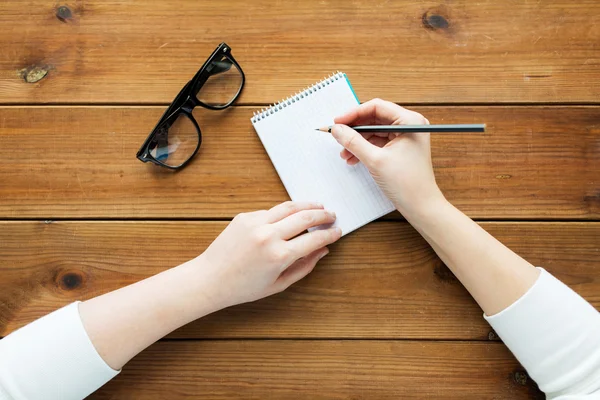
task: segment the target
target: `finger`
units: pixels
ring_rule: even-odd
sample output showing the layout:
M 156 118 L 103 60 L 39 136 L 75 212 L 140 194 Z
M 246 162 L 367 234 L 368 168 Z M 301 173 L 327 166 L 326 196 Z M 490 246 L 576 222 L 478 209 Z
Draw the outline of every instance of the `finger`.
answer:
M 376 98 L 364 103 L 347 113 L 334 119 L 335 124 L 357 125 L 362 124 L 391 124 L 402 117 L 402 116 L 407 110 L 400 106 L 394 103 Z
M 341 229 L 338 227 L 333 227 L 326 229 L 318 229 L 301 235 L 287 242 L 292 254 L 297 258 L 303 257 L 311 253 L 316 250 L 326 246 L 338 240 L 342 235 Z
M 323 205 L 315 202 L 298 202 L 288 201 L 275 206 L 267 211 L 267 223 L 274 223 L 300 211 L 306 210 L 317 209 L 323 209 Z
M 411 110 L 405 109 L 400 119 L 396 122 L 397 124 L 412 125 L 429 125 L 429 121 L 421 114 Z
M 383 147 L 391 140 L 397 136 L 393 134 L 389 134 L 393 138 L 374 136 L 368 139 L 369 142 L 378 147 Z M 340 157 L 346 161 L 347 161 L 349 165 L 354 165 L 360 161 L 349 151 L 344 148 L 340 153 Z
M 303 210 L 289 216 L 273 224 L 274 229 L 282 239 L 287 240 L 296 236 L 305 231 L 309 228 L 332 223 L 335 221 L 335 213 L 328 211 L 318 209 L 320 210 Z
M 281 274 L 275 283 L 279 290 L 283 290 L 305 277 L 313 270 L 319 260 L 326 256 L 330 251 L 325 247 L 314 251 L 309 255 L 298 260 L 281 273 Z
M 341 158 L 345 160 L 347 160 L 355 156 L 352 153 L 345 149 L 343 149 L 340 153 Z
M 332 128 L 331 132 L 336 141 L 340 144 L 347 150 L 366 164 L 370 166 L 370 161 L 375 158 L 378 148 L 370 143 L 359 133 L 345 125 L 336 124 Z
M 340 153 L 341 158 L 345 160 L 347 160 L 355 155 L 351 153 L 351 152 L 345 149 L 343 149 Z M 379 142 L 374 142 L 370 139 L 379 135 L 379 133 L 368 133 L 366 134 L 362 134 L 363 137 L 367 140 L 372 143 L 377 143 Z M 383 133 L 386 137 L 387 137 L 387 133 Z M 378 146 L 381 147 L 383 146 Z
M 360 161 L 359 159 L 354 156 L 347 160 L 347 164 L 351 166 L 353 166 L 359 163 Z

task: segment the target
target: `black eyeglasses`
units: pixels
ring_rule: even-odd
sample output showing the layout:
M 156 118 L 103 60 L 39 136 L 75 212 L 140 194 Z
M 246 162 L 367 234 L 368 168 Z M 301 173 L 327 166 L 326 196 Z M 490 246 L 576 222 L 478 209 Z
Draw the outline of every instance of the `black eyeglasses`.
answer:
M 201 129 L 191 113 L 197 105 L 212 110 L 221 110 L 227 108 L 239 97 L 245 82 L 245 77 L 242 70 L 231 54 L 231 49 L 226 43 L 221 43 L 191 80 L 182 89 L 160 119 L 137 153 L 137 158 L 145 163 L 149 161 L 155 164 L 175 170 L 184 167 L 198 151 L 202 142 Z

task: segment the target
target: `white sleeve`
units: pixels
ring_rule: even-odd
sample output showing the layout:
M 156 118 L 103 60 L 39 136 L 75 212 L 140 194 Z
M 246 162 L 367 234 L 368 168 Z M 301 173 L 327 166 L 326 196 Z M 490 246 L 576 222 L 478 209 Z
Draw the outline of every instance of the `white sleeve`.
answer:
M 119 373 L 108 366 L 96 351 L 83 326 L 78 310 L 79 301 L 49 314 L 12 333 L 0 341 L 0 400 L 60 400 L 77 400 L 85 398 Z
M 600 313 L 580 296 L 542 268 L 541 273 L 535 284 L 517 301 L 499 313 L 485 318 L 549 399 L 559 398 L 563 399 L 600 398 Z

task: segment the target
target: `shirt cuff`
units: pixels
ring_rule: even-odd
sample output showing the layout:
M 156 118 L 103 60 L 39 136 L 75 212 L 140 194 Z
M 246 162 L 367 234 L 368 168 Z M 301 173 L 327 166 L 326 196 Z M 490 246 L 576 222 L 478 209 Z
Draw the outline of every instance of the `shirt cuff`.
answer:
M 573 394 L 590 394 L 600 390 L 600 315 L 597 310 L 571 289 L 540 267 L 541 273 L 534 285 L 517 301 L 499 313 L 492 316 L 484 316 L 502 340 L 549 398 Z
M 45 316 L 14 332 L 0 341 L 0 394 L 2 390 L 14 399 L 49 400 L 54 399 L 77 400 L 85 398 L 119 373 L 108 366 L 98 353 L 86 332 L 79 314 L 79 302 L 75 302 Z

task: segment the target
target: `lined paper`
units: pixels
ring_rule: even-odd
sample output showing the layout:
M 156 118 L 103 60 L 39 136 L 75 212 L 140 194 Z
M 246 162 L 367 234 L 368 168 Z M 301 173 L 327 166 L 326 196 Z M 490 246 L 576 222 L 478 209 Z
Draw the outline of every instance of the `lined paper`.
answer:
M 315 131 L 315 128 L 332 125 L 334 118 L 354 108 L 359 104 L 345 74 L 339 73 L 332 77 L 318 83 L 297 95 L 293 96 L 256 117 L 252 118 L 253 125 L 284 185 L 291 199 L 295 201 L 315 201 L 324 204 L 326 209 L 334 211 L 338 217 L 334 226 L 339 226 L 345 235 L 378 218 L 394 210 L 394 206 L 381 191 L 365 167 L 361 163 L 349 167 L 339 155 L 342 148 L 330 134 Z

